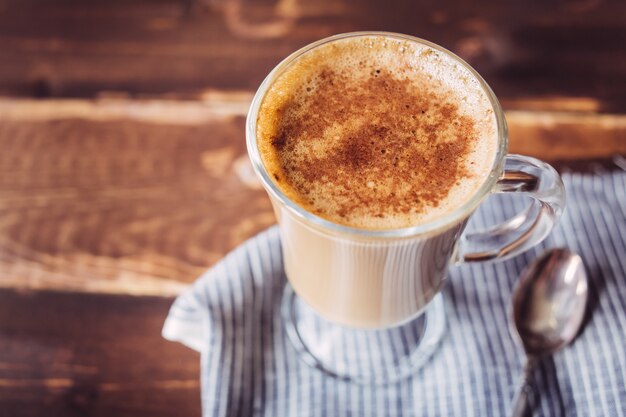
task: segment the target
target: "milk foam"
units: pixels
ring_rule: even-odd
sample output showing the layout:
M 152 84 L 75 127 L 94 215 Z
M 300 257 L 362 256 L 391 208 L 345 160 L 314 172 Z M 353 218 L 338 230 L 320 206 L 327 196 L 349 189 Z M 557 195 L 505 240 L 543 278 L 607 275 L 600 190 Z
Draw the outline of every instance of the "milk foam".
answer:
M 496 118 L 491 104 L 480 84 L 466 68 L 445 54 L 419 43 L 382 36 L 368 36 L 337 40 L 318 47 L 297 59 L 274 82 L 262 100 L 257 123 L 257 140 L 263 161 L 278 187 L 290 198 L 307 210 L 336 223 L 368 229 L 393 229 L 426 223 L 453 211 L 471 198 L 489 175 L 496 153 L 498 140 Z

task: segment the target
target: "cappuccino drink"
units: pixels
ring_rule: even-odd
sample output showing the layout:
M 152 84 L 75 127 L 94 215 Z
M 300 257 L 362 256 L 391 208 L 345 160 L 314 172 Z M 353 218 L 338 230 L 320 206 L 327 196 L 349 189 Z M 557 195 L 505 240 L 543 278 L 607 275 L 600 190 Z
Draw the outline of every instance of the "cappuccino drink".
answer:
M 492 103 L 475 75 L 457 59 L 424 43 L 386 35 L 370 35 L 341 38 L 321 44 L 297 57 L 273 78 L 261 100 L 256 121 L 256 142 L 264 168 L 271 180 L 286 198 L 309 213 L 331 223 L 362 231 L 391 231 L 433 223 L 462 207 L 474 196 L 492 171 L 498 147 L 498 129 Z M 350 237 L 312 225 L 272 198 L 280 224 L 286 274 L 296 293 L 320 315 L 337 323 L 364 328 L 379 328 L 401 323 L 419 314 L 443 285 L 450 257 L 466 221 L 446 226 L 427 236 L 378 240 L 359 233 Z

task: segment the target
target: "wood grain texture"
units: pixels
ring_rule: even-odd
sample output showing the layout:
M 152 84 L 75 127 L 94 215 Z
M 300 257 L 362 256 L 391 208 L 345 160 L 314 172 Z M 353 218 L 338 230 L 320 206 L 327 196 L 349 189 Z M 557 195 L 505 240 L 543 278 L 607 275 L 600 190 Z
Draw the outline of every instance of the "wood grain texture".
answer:
M 98 0 L 89 2 L 24 0 L 17 2 L 4 0 L 0 7 L 0 94 L 45 97 L 92 97 L 104 94 L 198 97 L 209 88 L 254 90 L 271 68 L 292 51 L 313 41 L 337 33 L 360 30 L 384 30 L 416 35 L 443 45 L 463 57 L 483 75 L 501 99 L 576 98 L 596 100 L 604 112 L 626 111 L 624 75 L 626 71 L 626 3 L 618 0 L 604 0 L 496 2 L 483 0 L 469 2 L 345 0 L 323 0 L 312 2 L 301 0 L 123 0 Z
M 247 159 L 245 148 L 244 117 L 250 97 L 244 94 L 231 96 L 222 94 L 219 98 L 198 102 L 115 100 L 0 100 L 0 287 L 73 290 L 77 291 L 155 295 L 174 295 L 233 248 L 275 221 L 268 199 L 256 180 Z M 507 113 L 511 135 L 510 151 L 528 154 L 549 160 L 571 161 L 587 158 L 609 159 L 614 155 L 626 155 L 626 116 L 579 113 L 514 111 Z
M 246 157 L 243 130 L 243 117 L 226 115 L 191 125 L 148 123 L 132 119 L 92 120 L 81 118 L 52 118 L 32 122 L 4 119 L 0 124 L 0 142 L 4 151 L 0 154 L 0 285 L 33 288 L 62 288 L 86 291 L 140 294 L 174 294 L 243 240 L 275 222 L 269 203 L 263 191 L 246 185 L 247 172 L 237 173 Z
M 529 155 L 550 161 L 567 160 L 600 159 L 604 158 L 608 159 L 616 155 L 626 155 L 626 115 L 600 115 L 592 113 L 568 112 L 507 111 L 506 115 L 510 135 L 509 152 Z
M 0 417 L 40 416 L 62 417 L 83 416 L 200 416 L 199 355 L 181 345 L 165 341 L 160 336 L 160 329 L 172 300 L 168 298 L 103 295 L 81 295 L 49 292 L 21 293 L 9 290 L 0 290 Z

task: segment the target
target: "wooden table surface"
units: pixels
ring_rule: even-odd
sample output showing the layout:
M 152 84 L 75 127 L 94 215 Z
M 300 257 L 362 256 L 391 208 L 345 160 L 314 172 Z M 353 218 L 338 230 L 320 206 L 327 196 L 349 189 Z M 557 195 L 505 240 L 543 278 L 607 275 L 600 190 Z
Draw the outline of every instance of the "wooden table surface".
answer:
M 503 102 L 510 127 L 510 151 L 533 155 L 555 163 L 561 169 L 616 168 L 612 160 L 626 154 L 626 2 L 586 0 L 567 2 L 440 2 L 297 0 L 257 1 L 231 0 L 192 1 L 98 0 L 91 2 L 22 0 L 0 2 L 0 416 L 81 416 L 200 415 L 198 354 L 160 338 L 161 325 L 174 296 L 236 245 L 275 222 L 269 202 L 253 175 L 245 153 L 244 120 L 251 97 L 267 72 L 292 50 L 333 33 L 370 29 L 395 31 L 423 37 L 447 47 L 468 61 L 487 79 Z

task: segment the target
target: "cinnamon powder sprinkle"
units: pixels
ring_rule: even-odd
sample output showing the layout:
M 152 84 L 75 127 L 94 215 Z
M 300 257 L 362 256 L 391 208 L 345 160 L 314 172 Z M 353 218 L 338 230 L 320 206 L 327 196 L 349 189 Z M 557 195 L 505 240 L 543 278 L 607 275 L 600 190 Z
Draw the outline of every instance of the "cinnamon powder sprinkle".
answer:
M 460 114 L 455 95 L 431 88 L 427 78 L 399 76 L 383 68 L 372 68 L 366 77 L 356 78 L 345 69 L 335 70 L 329 66 L 323 66 L 298 87 L 272 111 L 276 115 L 273 133 L 269 139 L 274 156 L 273 176 L 278 185 L 297 194 L 297 201 L 309 210 L 338 223 L 361 226 L 359 219 L 397 217 L 422 213 L 440 204 L 459 181 L 470 176 L 467 159 L 477 138 L 473 119 Z

